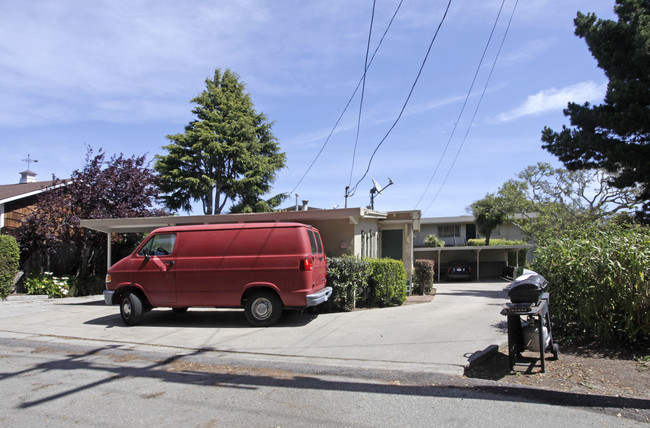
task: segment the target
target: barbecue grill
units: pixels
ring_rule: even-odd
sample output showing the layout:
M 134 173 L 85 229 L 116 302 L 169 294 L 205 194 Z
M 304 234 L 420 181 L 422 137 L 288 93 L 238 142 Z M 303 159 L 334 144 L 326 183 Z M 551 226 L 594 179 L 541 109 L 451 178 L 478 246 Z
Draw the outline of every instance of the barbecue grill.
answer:
M 545 292 L 548 283 L 543 276 L 532 272 L 517 278 L 513 283 L 506 287 L 507 294 L 511 302 L 504 305 L 500 314 L 507 316 L 508 330 L 508 345 L 510 369 L 514 368 L 517 359 L 522 358 L 522 352 L 528 350 L 540 353 L 541 371 L 545 373 L 545 352 L 550 351 L 556 360 L 559 355 L 559 347 L 552 339 L 550 316 L 548 311 L 549 293 Z M 521 320 L 523 316 L 527 317 L 525 321 Z

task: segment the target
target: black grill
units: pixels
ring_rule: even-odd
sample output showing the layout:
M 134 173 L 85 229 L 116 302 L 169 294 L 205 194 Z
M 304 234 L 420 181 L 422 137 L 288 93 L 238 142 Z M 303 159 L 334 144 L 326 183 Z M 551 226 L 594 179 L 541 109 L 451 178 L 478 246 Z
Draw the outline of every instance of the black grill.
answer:
M 508 290 L 507 294 L 512 303 L 520 304 L 529 304 L 529 307 L 535 305 L 539 305 L 541 300 L 542 295 L 548 283 L 544 277 L 536 274 L 519 277 L 512 283 Z

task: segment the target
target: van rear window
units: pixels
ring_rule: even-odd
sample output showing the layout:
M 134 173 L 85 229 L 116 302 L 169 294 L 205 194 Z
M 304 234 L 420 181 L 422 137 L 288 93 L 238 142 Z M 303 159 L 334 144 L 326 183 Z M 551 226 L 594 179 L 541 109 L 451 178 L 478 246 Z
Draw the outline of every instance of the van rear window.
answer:
M 318 252 L 319 254 L 323 254 L 323 249 L 321 241 L 321 237 L 320 237 L 319 233 L 315 232 L 314 233 L 318 248 Z
M 319 254 L 318 253 L 318 246 L 316 242 L 316 239 L 312 230 L 307 230 L 311 246 L 311 251 L 313 255 Z

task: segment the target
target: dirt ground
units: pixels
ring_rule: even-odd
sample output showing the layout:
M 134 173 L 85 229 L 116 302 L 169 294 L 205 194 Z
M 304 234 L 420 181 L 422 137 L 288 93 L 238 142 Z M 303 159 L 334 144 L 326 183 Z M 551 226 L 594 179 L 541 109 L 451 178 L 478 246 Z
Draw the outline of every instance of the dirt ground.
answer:
M 550 353 L 545 354 L 546 373 L 541 373 L 541 364 L 538 353 L 525 352 L 512 371 L 509 370 L 509 361 L 507 350 L 496 353 L 466 370 L 465 377 L 494 380 L 500 383 L 532 387 L 524 389 L 535 399 L 542 397 L 544 401 L 555 403 L 597 408 L 606 408 L 622 417 L 643 422 L 650 422 L 650 348 L 639 351 L 615 350 L 592 346 L 561 347 L 559 357 L 556 361 Z M 543 395 L 537 389 L 546 391 Z

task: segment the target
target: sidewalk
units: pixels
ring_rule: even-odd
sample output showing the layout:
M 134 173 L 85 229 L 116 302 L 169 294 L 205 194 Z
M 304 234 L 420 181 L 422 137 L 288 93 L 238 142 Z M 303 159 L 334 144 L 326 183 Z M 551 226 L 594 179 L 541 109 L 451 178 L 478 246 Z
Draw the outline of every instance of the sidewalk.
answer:
M 231 354 L 237 353 L 243 358 L 292 360 L 303 363 L 315 362 L 319 364 L 443 373 L 461 375 L 472 358 L 507 341 L 506 320 L 500 314 L 500 308 L 508 300 L 502 290 L 507 281 L 442 283 L 435 285 L 437 291 L 433 301 L 407 304 L 400 307 L 362 310 L 345 313 L 322 314 L 317 316 L 296 312 L 286 312 L 276 326 L 268 328 L 255 328 L 248 325 L 241 310 L 191 308 L 186 314 L 176 314 L 164 307 L 145 314 L 142 325 L 131 327 L 123 326 L 117 306 L 106 306 L 101 296 L 59 299 L 11 299 L 0 303 L 0 335 L 49 341 L 68 340 L 100 341 L 129 346 L 164 346 L 189 351 L 199 349 Z M 425 295 L 410 300 L 428 300 Z

